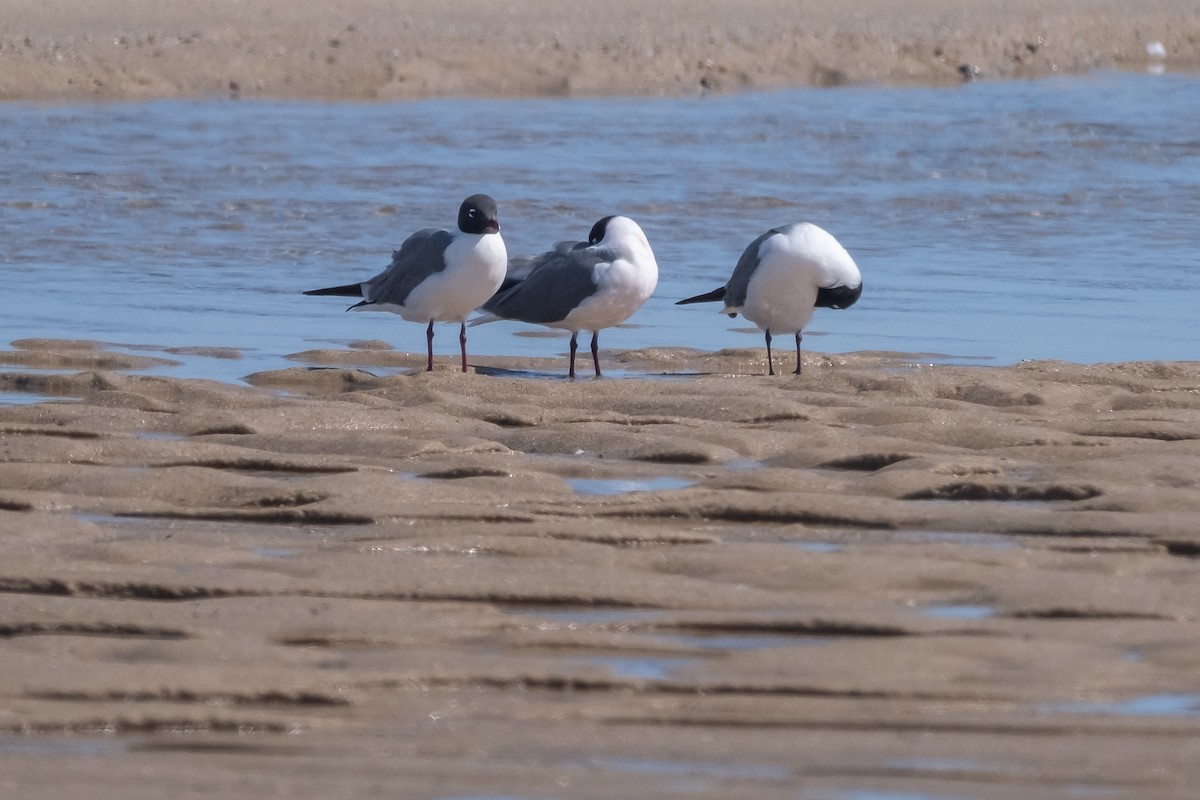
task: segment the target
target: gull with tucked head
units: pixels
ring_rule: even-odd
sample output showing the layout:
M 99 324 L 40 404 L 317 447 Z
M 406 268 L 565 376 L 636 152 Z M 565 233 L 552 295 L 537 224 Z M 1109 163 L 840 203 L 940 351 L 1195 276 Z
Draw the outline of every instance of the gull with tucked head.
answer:
M 705 302 L 724 301 L 721 313 L 734 317 L 739 313 L 763 330 L 766 343 L 769 375 L 774 375 L 771 348 L 773 334 L 794 333 L 796 346 L 796 374 L 801 374 L 801 349 L 802 331 L 818 307 L 842 309 L 852 306 L 861 296 L 862 280 L 856 264 L 844 248 L 831 234 L 811 223 L 797 223 L 775 228 L 757 237 L 743 252 L 727 284 L 710 292 L 678 301 L 677 305 Z
M 538 324 L 571 331 L 569 378 L 575 378 L 575 358 L 578 347 L 577 336 L 581 330 L 592 330 L 591 350 L 596 378 L 601 376 L 598 348 L 598 330 L 620 324 L 640 308 L 651 295 L 657 285 L 658 267 L 647 238 L 638 224 L 627 216 L 607 216 L 594 223 L 586 242 L 560 242 L 551 250 L 536 256 L 512 259 L 503 286 L 481 307 L 485 314 L 472 320 L 472 326 L 502 319 Z

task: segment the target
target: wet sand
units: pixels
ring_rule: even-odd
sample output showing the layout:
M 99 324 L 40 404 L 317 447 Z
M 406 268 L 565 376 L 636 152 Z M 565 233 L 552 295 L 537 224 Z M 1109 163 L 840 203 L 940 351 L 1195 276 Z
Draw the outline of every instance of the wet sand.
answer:
M 1073 364 L 1040 361 L 1008 367 L 933 366 L 895 353 L 807 354 L 804 375 L 764 378 L 762 350 L 604 352 L 607 365 L 631 377 L 566 382 L 563 359 L 474 358 L 474 373 L 418 371 L 423 357 L 379 346 L 295 354 L 296 367 L 249 376 L 250 387 L 136 374 L 154 362 L 84 342 L 28 341 L 0 355 L 0 389 L 64 398 L 0 408 L 1 763 L 4 785 L 23 798 L 215 796 L 404 797 L 850 797 L 873 790 L 917 797 L 1192 797 L 1197 784 L 1200 510 L 1200 363 Z
M 614 379 L 565 382 L 563 359 L 474 358 L 474 374 L 418 371 L 424 357 L 379 346 L 294 354 L 295 368 L 251 376 L 248 386 L 140 375 L 172 354 L 112 352 L 91 342 L 25 341 L 0 354 L 0 390 L 43 399 L 0 408 L 0 795 L 27 798 L 293 797 L 598 798 L 1195 797 L 1200 719 L 1200 528 L 1200 363 L 937 365 L 900 353 L 808 354 L 803 377 L 764 378 L 762 350 L 605 352 Z M 804 85 L 955 83 L 966 65 L 988 80 L 1154 63 L 1145 46 L 1162 41 L 1167 69 L 1200 65 L 1200 21 L 1191 2 L 964 4 L 929 0 L 838 5 L 776 1 L 573 4 L 409 3 L 410 17 L 377 0 L 176 4 L 10 0 L 0 21 L 0 99 L 128 99 L 211 96 L 325 99 L 687 93 Z
M 231 0 L 185 5 L 145 0 L 7 0 L 0 24 L 0 99 L 129 99 L 212 96 L 380 100 L 441 96 L 651 95 L 851 83 L 940 84 L 962 81 L 964 70 L 986 79 L 1041 76 L 1109 68 L 1145 69 L 1148 64 L 1191 70 L 1200 66 L 1200 21 L 1193 0 L 1153 0 L 1047 3 L 1040 0 L 1015 0 L 1003 4 L 941 0 L 861 0 L 839 4 L 782 0 L 670 0 L 652 3 L 612 0 L 601 11 L 591 5 L 535 0 L 499 4 L 468 0 L 451 4 L 422 0 L 398 5 L 380 0 L 298 0 L 284 6 L 263 0 Z M 1146 49 L 1161 43 L 1162 58 Z

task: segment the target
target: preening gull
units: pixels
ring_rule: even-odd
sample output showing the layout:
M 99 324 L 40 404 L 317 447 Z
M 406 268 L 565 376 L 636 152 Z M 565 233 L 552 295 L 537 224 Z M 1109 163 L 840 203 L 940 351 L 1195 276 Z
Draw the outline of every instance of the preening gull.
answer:
M 802 331 L 818 307 L 842 309 L 852 306 L 860 297 L 862 290 L 861 274 L 852 258 L 831 234 L 811 223 L 796 223 L 775 228 L 759 236 L 743 252 L 727 284 L 713 291 L 678 301 L 678 305 L 705 302 L 725 301 L 720 313 L 733 317 L 740 313 L 764 331 L 768 360 L 768 375 L 774 375 L 771 349 L 772 335 L 794 333 L 796 346 L 796 374 L 801 374 L 801 349 Z

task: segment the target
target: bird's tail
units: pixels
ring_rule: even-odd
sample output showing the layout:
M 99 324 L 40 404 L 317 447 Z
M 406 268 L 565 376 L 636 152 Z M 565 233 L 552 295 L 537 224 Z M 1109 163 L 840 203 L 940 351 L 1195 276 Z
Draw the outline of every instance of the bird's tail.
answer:
M 356 297 L 363 297 L 361 283 L 355 283 L 355 284 L 311 290 L 303 292 L 304 295 L 317 296 L 333 296 Z
M 500 320 L 503 318 L 491 313 L 485 313 L 468 321 L 466 326 L 471 327 Z
M 726 287 L 721 287 L 710 292 L 682 300 L 676 302 L 677 305 L 690 304 L 705 302 L 710 302 L 723 301 L 726 294 Z

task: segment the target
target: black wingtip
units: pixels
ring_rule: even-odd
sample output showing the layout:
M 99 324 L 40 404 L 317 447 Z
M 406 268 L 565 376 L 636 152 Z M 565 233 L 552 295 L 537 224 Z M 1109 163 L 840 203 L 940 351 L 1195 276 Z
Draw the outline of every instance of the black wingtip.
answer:
M 363 297 L 360 283 L 355 284 L 304 291 L 302 294 L 310 296 L 332 296 L 355 297 Z
M 721 287 L 708 293 L 681 300 L 676 302 L 677 305 L 691 304 L 695 303 L 720 301 L 724 300 L 726 293 L 726 287 Z

